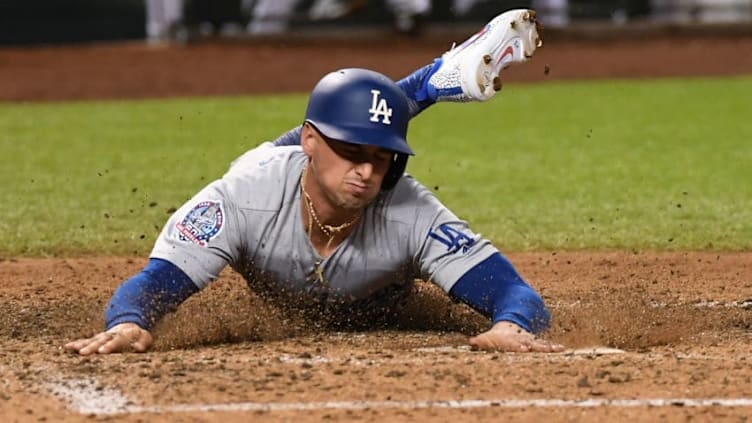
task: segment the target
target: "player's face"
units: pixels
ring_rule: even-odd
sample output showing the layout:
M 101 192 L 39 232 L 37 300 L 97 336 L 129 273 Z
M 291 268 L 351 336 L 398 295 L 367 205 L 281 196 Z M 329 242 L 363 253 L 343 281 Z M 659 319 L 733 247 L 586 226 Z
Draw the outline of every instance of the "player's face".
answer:
M 394 153 L 377 147 L 353 144 L 327 139 L 320 134 L 315 128 L 307 124 L 311 131 L 312 147 L 308 152 L 311 159 L 311 165 L 314 170 L 322 192 L 332 204 L 338 207 L 352 210 L 365 208 L 378 194 L 383 180 L 393 160 Z

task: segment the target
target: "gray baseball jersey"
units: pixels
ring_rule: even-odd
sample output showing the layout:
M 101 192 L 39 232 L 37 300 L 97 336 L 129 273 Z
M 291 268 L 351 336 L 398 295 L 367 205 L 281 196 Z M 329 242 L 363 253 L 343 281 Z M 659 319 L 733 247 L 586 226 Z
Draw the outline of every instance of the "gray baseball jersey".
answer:
M 365 298 L 390 286 L 409 284 L 416 278 L 433 281 L 448 292 L 462 275 L 497 251 L 490 242 L 471 232 L 467 224 L 452 213 L 427 189 L 408 175 L 404 175 L 392 191 L 381 193 L 366 209 L 353 232 L 327 258 L 322 258 L 311 244 L 302 221 L 300 202 L 300 175 L 307 158 L 299 146 L 278 147 L 265 143 L 237 158 L 222 178 L 211 183 L 174 213 L 159 236 L 150 257 L 168 260 L 185 272 L 200 289 L 216 278 L 227 264 L 243 275 L 250 284 L 302 296 L 325 294 L 328 299 L 347 302 Z

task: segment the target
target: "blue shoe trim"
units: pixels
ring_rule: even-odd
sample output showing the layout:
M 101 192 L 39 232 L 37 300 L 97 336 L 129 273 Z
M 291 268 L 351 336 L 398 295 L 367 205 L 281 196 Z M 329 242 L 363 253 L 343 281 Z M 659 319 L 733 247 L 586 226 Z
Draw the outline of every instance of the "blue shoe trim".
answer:
M 440 69 L 443 64 L 443 58 L 436 58 L 427 73 L 423 77 L 422 82 L 420 88 L 416 94 L 419 98 L 418 101 L 424 101 L 429 99 L 434 102 L 438 99 L 436 88 L 431 85 L 428 82 L 433 75 Z M 429 67 L 427 65 L 424 69 Z
M 430 77 L 436 73 L 443 63 L 442 59 L 438 58 L 431 64 L 422 67 L 406 77 L 398 81 L 397 85 L 401 88 L 408 98 L 416 103 L 418 107 L 418 113 L 436 102 L 436 90 L 427 83 Z
M 464 94 L 461 86 L 456 87 L 437 90 L 434 89 L 435 93 L 435 98 L 437 98 L 452 97 L 460 94 Z

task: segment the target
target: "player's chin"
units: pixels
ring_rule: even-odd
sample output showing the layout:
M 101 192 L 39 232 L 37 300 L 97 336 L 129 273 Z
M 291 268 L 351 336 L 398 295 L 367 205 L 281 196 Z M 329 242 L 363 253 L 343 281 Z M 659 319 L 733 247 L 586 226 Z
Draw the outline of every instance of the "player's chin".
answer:
M 340 206 L 344 209 L 351 210 L 355 211 L 364 209 L 370 202 L 371 200 L 363 198 L 358 198 L 350 196 L 345 196 L 340 203 Z
M 373 201 L 378 194 L 378 191 L 372 192 L 372 190 L 354 192 L 349 190 L 348 190 L 340 196 L 340 207 L 351 210 L 359 210 L 364 208 Z

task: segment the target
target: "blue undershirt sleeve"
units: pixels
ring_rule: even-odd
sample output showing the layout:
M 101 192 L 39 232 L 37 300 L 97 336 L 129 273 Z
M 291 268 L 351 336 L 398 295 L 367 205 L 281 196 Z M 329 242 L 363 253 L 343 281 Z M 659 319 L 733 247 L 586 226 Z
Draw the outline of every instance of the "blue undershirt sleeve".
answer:
M 500 321 L 507 321 L 517 324 L 529 332 L 534 333 L 540 333 L 547 329 L 550 321 L 550 315 L 543 302 L 542 298 L 520 276 L 509 261 L 500 254 L 496 253 L 471 269 L 460 278 L 451 289 L 449 293 L 453 298 L 463 301 L 486 316 L 491 317 L 493 325 Z
M 142 271 L 124 282 L 117 288 L 106 309 L 105 316 L 105 329 L 108 330 L 117 324 L 129 322 L 148 330 L 170 311 L 174 311 L 177 306 L 199 290 L 190 278 L 178 267 L 166 260 L 152 258 Z

